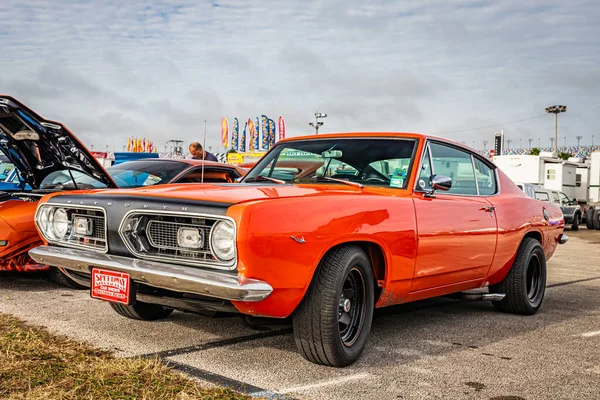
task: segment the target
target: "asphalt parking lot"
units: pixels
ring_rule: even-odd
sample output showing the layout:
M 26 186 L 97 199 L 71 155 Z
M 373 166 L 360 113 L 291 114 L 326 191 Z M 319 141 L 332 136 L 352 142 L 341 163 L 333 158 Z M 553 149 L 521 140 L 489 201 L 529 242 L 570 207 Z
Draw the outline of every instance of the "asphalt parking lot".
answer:
M 511 400 L 522 399 L 597 399 L 600 395 L 600 232 L 583 229 L 577 232 L 566 232 L 572 239 L 560 248 L 548 265 L 548 288 L 542 310 L 536 316 L 524 317 L 498 313 L 488 302 L 468 302 L 443 298 L 378 310 L 369 343 L 362 358 L 353 366 L 343 369 L 328 368 L 308 363 L 297 353 L 289 325 L 280 325 L 260 330 L 248 328 L 238 317 L 213 319 L 177 312 L 164 322 L 138 322 L 119 317 L 107 304 L 90 298 L 87 292 L 61 288 L 34 274 L 0 274 L 0 312 L 12 314 L 32 323 L 45 326 L 52 331 L 113 351 L 120 356 L 159 355 L 177 368 L 209 384 L 220 384 L 261 397 L 282 397 L 324 399 L 362 398 L 369 399 L 432 399 L 445 398 Z

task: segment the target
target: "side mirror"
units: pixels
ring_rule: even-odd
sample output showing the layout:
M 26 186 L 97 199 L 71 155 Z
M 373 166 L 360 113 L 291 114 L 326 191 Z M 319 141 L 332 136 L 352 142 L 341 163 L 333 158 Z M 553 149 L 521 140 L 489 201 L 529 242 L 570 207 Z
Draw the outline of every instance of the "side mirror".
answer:
M 441 175 L 432 175 L 430 179 L 430 186 L 435 190 L 447 191 L 451 189 L 452 185 L 452 179 L 449 177 Z
M 449 177 L 441 175 L 432 175 L 430 178 L 430 183 L 431 189 L 425 192 L 424 196 L 430 198 L 435 198 L 435 190 L 447 191 L 451 189 L 452 183 L 452 179 Z M 421 181 L 421 187 L 424 188 L 424 183 L 425 182 Z

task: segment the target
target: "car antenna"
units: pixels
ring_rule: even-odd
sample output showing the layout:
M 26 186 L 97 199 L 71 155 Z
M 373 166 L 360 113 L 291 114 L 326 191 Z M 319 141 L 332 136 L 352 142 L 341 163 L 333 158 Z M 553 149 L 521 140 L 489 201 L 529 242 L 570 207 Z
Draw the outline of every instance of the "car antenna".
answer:
M 206 142 L 207 126 L 207 122 L 205 119 L 204 133 L 203 152 L 202 164 L 201 183 L 203 183 L 204 179 L 204 171 L 206 152 Z

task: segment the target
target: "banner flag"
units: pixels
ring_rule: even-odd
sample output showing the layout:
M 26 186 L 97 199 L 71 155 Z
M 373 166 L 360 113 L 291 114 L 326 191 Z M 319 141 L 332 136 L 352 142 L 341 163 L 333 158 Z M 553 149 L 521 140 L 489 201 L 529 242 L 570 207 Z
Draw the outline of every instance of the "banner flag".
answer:
M 255 147 L 255 151 L 260 151 L 260 126 L 259 119 L 260 118 L 256 117 L 255 129 L 256 129 Z
M 269 132 L 268 129 L 268 119 L 266 115 L 262 115 L 262 125 L 261 123 L 262 129 L 262 141 L 261 146 L 263 150 L 267 150 L 268 148 L 268 142 L 269 144 L 268 137 Z
M 280 140 L 285 139 L 285 133 L 286 129 L 285 122 L 282 116 L 280 116 L 278 121 L 279 131 L 279 135 L 278 139 Z
M 223 116 L 221 124 L 222 130 L 222 144 L 225 149 L 228 147 L 228 122 L 225 116 L 224 118 Z
M 270 119 L 268 121 L 268 133 L 269 131 L 268 138 L 268 149 L 269 149 L 274 146 L 275 142 L 275 132 L 276 128 L 274 120 Z
M 231 149 L 235 150 L 236 152 L 238 149 L 239 125 L 237 117 L 236 119 L 235 117 L 232 131 L 231 144 Z
M 239 148 L 240 152 L 245 152 L 246 150 L 246 136 L 247 132 L 248 122 L 246 122 L 245 125 L 243 132 L 240 138 Z
M 256 151 L 255 146 L 254 148 L 256 134 L 255 127 L 253 121 L 249 118 L 247 122 L 249 138 L 249 151 L 251 152 Z

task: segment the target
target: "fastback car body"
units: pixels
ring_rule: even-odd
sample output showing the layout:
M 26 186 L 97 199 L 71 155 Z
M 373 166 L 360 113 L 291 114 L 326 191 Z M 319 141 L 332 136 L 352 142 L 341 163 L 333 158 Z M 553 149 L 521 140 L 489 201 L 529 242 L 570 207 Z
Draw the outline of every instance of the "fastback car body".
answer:
M 166 317 L 174 309 L 193 311 L 211 310 L 233 311 L 252 316 L 282 318 L 293 316 L 294 333 L 299 351 L 310 361 L 333 366 L 345 366 L 359 358 L 368 337 L 374 308 L 488 287 L 489 293 L 469 295 L 490 300 L 502 311 L 533 315 L 541 305 L 545 290 L 546 260 L 552 256 L 558 243 L 566 242 L 563 217 L 559 207 L 526 197 L 520 189 L 487 159 L 457 143 L 426 135 L 403 133 L 351 133 L 285 139 L 272 148 L 237 185 L 174 185 L 133 190 L 108 190 L 96 193 L 47 195 L 40 204 L 35 221 L 48 244 L 29 251 L 37 262 L 60 266 L 77 279 L 92 280 L 92 296 L 110 301 L 115 311 L 130 318 L 151 320 Z M 84 236 L 85 228 L 58 238 L 52 232 L 52 215 L 66 215 L 71 226 L 84 226 L 89 222 L 74 217 L 85 213 L 101 222 L 107 231 L 106 240 Z M 303 158 L 321 165 L 308 176 L 289 163 Z
M 0 170 L 0 174 L 6 182 L 0 188 L 0 270 L 12 270 L 25 271 L 50 269 L 47 265 L 34 262 L 29 257 L 26 251 L 43 243 L 35 227 L 34 217 L 38 200 L 47 193 L 80 189 L 134 187 L 172 183 L 213 182 L 233 182 L 247 173 L 247 169 L 226 164 L 196 160 L 147 159 L 130 161 L 105 169 L 99 164 L 81 142 L 61 123 L 44 119 L 16 100 L 7 96 L 0 96 L 0 161 L 4 167 Z M 58 271 L 53 270 L 51 276 L 61 284 L 71 285 Z

